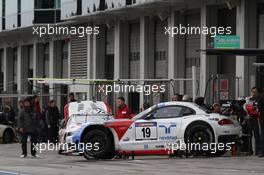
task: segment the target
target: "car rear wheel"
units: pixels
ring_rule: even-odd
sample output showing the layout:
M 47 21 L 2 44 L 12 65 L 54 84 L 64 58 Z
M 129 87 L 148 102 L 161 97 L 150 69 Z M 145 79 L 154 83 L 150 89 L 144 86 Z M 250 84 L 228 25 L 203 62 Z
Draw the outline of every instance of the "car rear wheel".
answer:
M 113 141 L 110 136 L 110 134 L 105 131 L 98 129 L 99 130 L 88 131 L 84 137 L 83 140 L 84 145 L 87 145 L 88 144 L 92 146 L 88 148 L 85 146 L 83 156 L 87 159 L 95 158 L 96 159 L 109 159 L 113 158 L 115 154 Z
M 213 133 L 211 129 L 208 126 L 200 124 L 196 124 L 198 125 L 194 125 L 189 128 L 188 129 L 185 136 L 185 142 L 187 145 L 188 151 L 192 154 L 196 156 L 204 156 L 202 155 L 209 156 L 211 152 L 210 148 L 211 150 L 210 144 L 213 143 L 214 139 Z
M 3 143 L 12 143 L 14 139 L 14 132 L 13 134 L 12 130 L 8 129 L 4 131 L 3 138 Z

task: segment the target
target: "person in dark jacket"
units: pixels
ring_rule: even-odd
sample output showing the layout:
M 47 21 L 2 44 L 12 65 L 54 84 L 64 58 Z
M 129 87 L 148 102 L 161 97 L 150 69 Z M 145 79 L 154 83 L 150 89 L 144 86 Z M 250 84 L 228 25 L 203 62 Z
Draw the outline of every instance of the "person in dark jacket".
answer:
M 48 129 L 48 139 L 49 141 L 54 143 L 57 142 L 58 139 L 59 123 L 60 114 L 57 106 L 56 105 L 54 100 L 52 100 L 49 102 L 49 106 L 46 112 L 46 122 Z
M 247 98 L 246 102 L 244 105 L 244 109 L 247 113 L 247 121 L 246 121 L 248 129 L 249 129 L 249 133 L 252 139 L 253 135 L 254 135 L 255 144 L 254 142 L 255 150 L 255 155 L 257 155 L 261 154 L 261 145 L 259 125 L 259 110 L 261 109 L 259 105 L 260 95 L 259 97 L 259 92 L 257 87 L 253 87 L 252 89 L 251 87 L 251 96 Z M 251 148 L 250 152 L 253 153 L 253 149 L 252 148 L 253 144 L 251 142 Z
M 36 114 L 32 109 L 31 106 L 31 100 L 30 98 L 26 98 L 24 101 L 24 109 L 19 113 L 18 120 L 18 124 L 19 132 L 21 133 L 22 137 L 22 153 L 21 157 L 23 158 L 27 157 L 27 142 L 29 135 L 31 139 L 31 154 L 33 157 L 37 157 L 36 153 L 35 146 L 37 143 L 37 126 L 38 124 Z

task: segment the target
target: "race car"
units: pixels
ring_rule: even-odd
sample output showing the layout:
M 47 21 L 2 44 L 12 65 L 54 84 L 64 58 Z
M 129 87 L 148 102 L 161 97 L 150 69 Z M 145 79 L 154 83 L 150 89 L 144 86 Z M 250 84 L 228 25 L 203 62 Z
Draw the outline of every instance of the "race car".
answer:
M 0 143 L 13 143 L 15 140 L 15 132 L 14 128 L 13 128 L 9 126 L 0 124 Z
M 67 137 L 69 137 L 75 133 L 75 131 L 87 125 L 87 123 L 93 123 L 104 122 L 108 120 L 112 120 L 114 119 L 111 113 L 112 112 L 108 105 L 105 103 L 101 101 L 82 101 L 80 102 L 73 102 L 69 104 L 69 119 L 66 124 L 66 122 L 65 121 L 61 121 L 61 126 L 59 132 L 59 141 L 60 145 L 59 154 L 66 153 L 74 152 L 78 153 L 78 151 L 72 149 L 63 143 L 65 143 L 66 136 Z
M 234 144 L 235 140 L 241 136 L 242 132 L 239 123 L 233 119 L 227 116 L 223 116 L 215 113 L 211 113 L 205 109 L 191 102 L 167 102 L 163 103 L 159 103 L 140 113 L 131 119 L 121 119 L 95 123 L 88 123 L 76 130 L 66 137 L 66 142 L 70 144 L 73 143 L 82 143 L 83 146 L 87 144 L 91 147 L 84 149 L 83 156 L 87 159 L 95 158 L 98 159 L 112 159 L 116 154 L 124 152 L 130 152 L 134 155 L 141 154 L 170 154 L 170 146 L 175 144 L 179 145 L 179 142 L 186 146 L 192 143 L 204 144 L 205 143 L 211 144 L 216 143 L 213 145 L 224 143 L 224 148 L 232 146 L 225 143 Z M 222 154 L 226 152 L 224 149 L 220 150 L 218 149 L 213 153 Z M 192 149 L 192 147 L 184 147 L 188 149 Z M 197 152 L 204 150 L 193 150 Z M 211 150 L 206 150 L 207 152 Z

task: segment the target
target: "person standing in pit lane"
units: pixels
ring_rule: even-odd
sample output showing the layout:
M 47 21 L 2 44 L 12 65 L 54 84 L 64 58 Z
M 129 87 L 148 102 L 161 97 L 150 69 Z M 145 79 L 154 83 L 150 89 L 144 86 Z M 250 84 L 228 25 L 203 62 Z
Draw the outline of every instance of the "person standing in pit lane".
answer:
M 31 155 L 34 157 L 38 157 L 36 154 L 36 149 L 35 151 L 34 147 L 37 142 L 37 128 L 38 122 L 35 111 L 32 109 L 31 102 L 31 97 L 30 99 L 29 97 L 24 100 L 24 109 L 19 113 L 18 120 L 18 124 L 19 132 L 21 133 L 22 139 L 21 144 L 22 142 L 22 153 L 21 157 L 23 158 L 27 157 L 27 142 L 29 136 L 31 140 Z
M 124 97 L 119 97 L 117 100 L 117 110 L 115 118 L 118 119 L 130 119 L 135 116 L 132 112 L 128 105 L 124 103 L 126 102 L 125 101 Z
M 260 108 L 259 104 L 260 98 L 259 93 L 257 87 L 252 87 L 251 90 L 251 96 L 247 98 L 246 102 L 244 105 L 244 109 L 247 113 L 247 117 L 246 124 L 248 128 L 251 139 L 254 135 L 255 144 L 254 142 L 255 148 L 255 155 L 259 155 L 261 150 L 260 131 L 259 125 L 260 111 L 259 113 Z M 251 153 L 253 153 L 252 145 L 254 145 L 251 142 Z
M 56 143 L 58 141 L 59 123 L 60 115 L 58 107 L 56 105 L 55 100 L 51 100 L 49 103 L 49 106 L 47 110 L 45 118 L 46 118 L 46 122 L 48 129 L 48 140 L 53 143 Z
M 67 123 L 67 122 L 69 118 L 69 103 L 78 101 L 75 99 L 75 97 L 74 93 L 70 93 L 69 96 L 69 101 L 64 107 L 64 119 L 66 123 Z

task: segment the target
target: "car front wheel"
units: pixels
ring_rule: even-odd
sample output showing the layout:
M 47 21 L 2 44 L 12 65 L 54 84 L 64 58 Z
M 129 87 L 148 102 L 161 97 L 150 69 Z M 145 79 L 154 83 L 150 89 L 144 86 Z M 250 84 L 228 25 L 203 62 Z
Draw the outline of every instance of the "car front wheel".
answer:
M 83 140 L 84 145 L 85 145 L 83 156 L 87 159 L 95 158 L 96 159 L 110 159 L 114 157 L 114 146 L 113 141 L 110 136 L 110 134 L 105 131 L 99 129 L 97 130 L 88 131 L 84 137 Z M 87 149 L 86 145 L 88 145 L 87 144 L 92 146 L 88 148 Z

